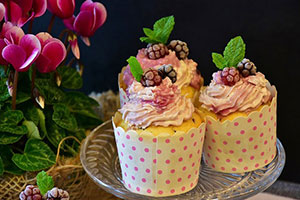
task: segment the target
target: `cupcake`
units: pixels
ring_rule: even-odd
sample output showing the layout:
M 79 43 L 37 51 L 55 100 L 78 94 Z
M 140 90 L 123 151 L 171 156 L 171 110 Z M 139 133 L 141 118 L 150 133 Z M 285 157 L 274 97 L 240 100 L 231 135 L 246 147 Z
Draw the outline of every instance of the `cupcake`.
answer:
M 174 20 L 174 16 L 165 17 L 157 21 L 154 25 L 152 30 L 148 28 L 143 29 L 146 36 L 139 39 L 143 42 L 148 43 L 147 47 L 139 50 L 136 56 L 137 59 L 141 65 L 142 69 L 152 68 L 157 69 L 163 66 L 172 66 L 177 74 L 177 79 L 174 84 L 180 89 L 182 94 L 193 100 L 193 101 L 198 99 L 200 87 L 203 85 L 203 79 L 197 69 L 197 63 L 192 60 L 193 59 L 188 59 L 189 51 L 187 43 L 179 40 L 173 40 L 167 44 L 168 39 L 173 29 L 175 23 Z M 133 83 L 134 78 L 130 70 L 130 66 L 128 65 L 124 67 L 119 75 L 119 86 L 121 105 L 124 105 L 128 100 L 128 93 L 126 93 L 126 89 Z
M 113 124 L 116 141 L 122 174 L 123 183 L 126 188 L 132 192 L 145 195 L 158 197 L 176 195 L 187 192 L 194 188 L 198 182 L 198 178 L 204 138 L 205 124 L 198 113 L 196 113 L 191 99 L 181 95 L 181 91 L 174 82 L 174 77 L 167 74 L 163 74 L 153 68 L 143 71 L 135 57 L 131 57 L 128 61 L 133 75 L 138 80 L 133 80 L 128 89 L 129 101 L 113 116 Z M 133 67 L 136 63 L 138 67 Z
M 262 167 L 270 163 L 276 155 L 276 111 L 277 93 L 275 87 L 271 85 L 262 73 L 256 71 L 256 66 L 248 59 L 244 58 L 245 54 L 245 44 L 239 35 L 230 41 L 224 51 L 224 55 L 213 53 L 213 61 L 216 65 L 221 70 L 213 74 L 213 79 L 208 87 L 202 90 L 199 99 L 200 105 L 199 109 L 203 112 L 207 122 L 205 143 L 204 144 L 204 160 L 207 165 L 217 171 L 232 173 L 240 173 L 254 170 Z

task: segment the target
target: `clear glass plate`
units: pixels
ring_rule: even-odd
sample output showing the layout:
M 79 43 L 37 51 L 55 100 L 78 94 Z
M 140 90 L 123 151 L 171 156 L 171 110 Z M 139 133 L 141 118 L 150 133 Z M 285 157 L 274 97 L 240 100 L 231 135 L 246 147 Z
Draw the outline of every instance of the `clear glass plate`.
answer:
M 214 171 L 203 163 L 202 162 L 199 180 L 197 186 L 192 190 L 184 194 L 168 197 L 150 197 L 133 193 L 129 191 L 123 186 L 117 151 L 111 121 L 107 121 L 93 131 L 84 141 L 81 148 L 81 161 L 84 168 L 87 173 L 93 180 L 93 181 L 103 189 L 113 194 L 118 197 L 125 199 L 136 200 L 140 199 L 147 200 L 152 200 L 156 199 L 163 200 L 177 200 L 222 199 L 244 199 L 263 191 L 273 184 L 282 172 L 285 162 L 285 152 L 281 142 L 277 139 L 277 155 L 271 163 L 264 167 L 251 172 L 232 174 L 218 172 Z

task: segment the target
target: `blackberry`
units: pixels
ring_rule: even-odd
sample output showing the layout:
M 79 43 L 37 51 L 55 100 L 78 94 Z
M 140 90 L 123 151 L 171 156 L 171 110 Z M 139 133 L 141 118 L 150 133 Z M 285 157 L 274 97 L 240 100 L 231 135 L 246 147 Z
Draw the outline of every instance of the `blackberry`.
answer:
M 21 192 L 19 196 L 20 200 L 42 200 L 42 196 L 38 187 L 36 187 L 33 185 L 29 185 L 27 186 L 26 186 L 25 190 Z
M 169 79 L 173 82 L 171 83 L 175 83 L 177 79 L 177 73 L 173 68 L 171 64 L 167 64 L 169 65 L 163 65 L 158 68 L 158 71 L 160 75 L 162 78 L 163 80 L 166 77 L 171 78 Z
M 255 75 L 256 73 L 256 68 L 255 64 L 248 59 L 245 58 L 238 64 L 237 69 L 239 70 L 240 74 L 242 74 L 243 77 L 246 77 L 250 75 Z
M 46 200 L 69 200 L 69 193 L 67 191 L 60 189 L 56 187 L 54 187 L 54 188 L 47 192 L 46 195 Z
M 169 50 L 168 49 L 164 44 L 160 43 L 158 44 L 148 44 L 146 49 L 145 50 L 145 55 L 147 55 L 149 59 L 155 60 L 161 58 L 165 57 L 164 56 L 169 54 Z
M 141 84 L 145 87 L 158 86 L 162 82 L 162 78 L 159 73 L 158 70 L 156 70 L 152 68 L 148 68 L 144 73 L 141 79 Z
M 169 43 L 168 47 L 169 49 L 174 51 L 176 52 L 176 56 L 180 59 L 186 59 L 189 54 L 189 48 L 187 47 L 187 43 L 179 40 L 173 40 Z
M 233 85 L 240 80 L 239 71 L 234 67 L 229 67 L 231 68 L 225 67 L 221 73 L 221 78 L 222 82 L 226 85 L 232 86 Z

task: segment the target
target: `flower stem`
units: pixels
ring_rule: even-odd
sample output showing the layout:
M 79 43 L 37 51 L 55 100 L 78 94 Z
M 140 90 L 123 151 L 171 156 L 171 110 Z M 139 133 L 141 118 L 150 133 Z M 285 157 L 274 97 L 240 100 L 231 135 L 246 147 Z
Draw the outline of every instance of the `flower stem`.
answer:
M 59 35 L 59 38 L 61 41 L 67 32 L 68 34 L 69 35 L 71 31 L 68 29 L 64 29 Z
M 55 15 L 53 14 L 50 21 L 47 31 L 50 35 L 51 33 L 55 19 Z
M 15 71 L 14 77 L 13 88 L 12 103 L 12 110 L 15 110 L 16 108 L 16 99 L 17 93 L 18 77 L 18 71 Z
M 28 29 L 28 33 L 31 34 L 32 32 L 32 30 L 34 18 L 32 18 L 29 23 Z

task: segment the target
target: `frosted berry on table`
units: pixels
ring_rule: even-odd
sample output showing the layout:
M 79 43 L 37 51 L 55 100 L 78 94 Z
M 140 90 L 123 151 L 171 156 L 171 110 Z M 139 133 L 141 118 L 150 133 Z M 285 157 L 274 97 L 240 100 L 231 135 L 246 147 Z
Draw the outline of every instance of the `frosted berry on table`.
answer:
M 46 196 L 47 200 L 69 200 L 69 193 L 67 191 L 60 189 L 56 187 L 53 188 L 53 189 L 47 192 Z
M 159 43 L 157 44 L 148 44 L 146 49 L 145 50 L 145 55 L 147 55 L 149 59 L 155 60 L 161 58 L 165 57 L 164 56 L 169 54 L 169 50 L 168 50 L 167 46 L 163 45 L 165 44 Z
M 42 200 L 42 196 L 40 192 L 39 188 L 33 185 L 29 185 L 27 186 L 26 186 L 25 190 L 21 192 L 19 196 L 20 200 Z

